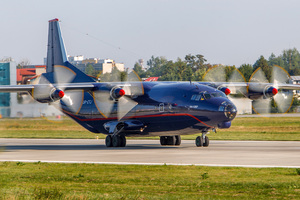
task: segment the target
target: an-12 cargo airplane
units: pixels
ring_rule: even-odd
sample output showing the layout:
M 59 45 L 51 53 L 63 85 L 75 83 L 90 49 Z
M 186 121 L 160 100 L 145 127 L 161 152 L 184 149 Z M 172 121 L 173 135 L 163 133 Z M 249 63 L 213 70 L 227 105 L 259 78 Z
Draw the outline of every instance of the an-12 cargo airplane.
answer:
M 195 142 L 197 147 L 209 145 L 209 140 L 206 134 L 218 128 L 230 128 L 232 120 L 236 117 L 237 112 L 236 105 L 226 96 L 230 93 L 230 89 L 243 91 L 244 96 L 257 102 L 257 109 L 262 106 L 265 110 L 265 103 L 269 103 L 271 98 L 279 97 L 279 105 L 285 105 L 284 100 L 291 99 L 290 94 L 281 89 L 295 90 L 300 87 L 286 83 L 287 74 L 276 75 L 281 81 L 275 80 L 273 84 L 262 81 L 260 70 L 256 72 L 249 83 L 241 82 L 230 82 L 209 80 L 205 82 L 144 82 L 138 81 L 116 82 L 97 82 L 68 62 L 58 19 L 49 20 L 49 28 L 46 72 L 35 80 L 35 84 L 25 85 L 16 85 L 0 86 L 0 92 L 28 92 L 33 99 L 41 103 L 51 104 L 55 106 L 82 126 L 93 133 L 102 133 L 107 135 L 105 141 L 106 147 L 126 147 L 126 137 L 135 136 L 160 136 L 160 145 L 180 145 L 181 141 L 180 135 L 194 134 L 202 132 L 202 136 L 198 136 Z M 275 68 L 281 74 L 282 68 Z M 283 111 L 288 110 L 284 106 Z

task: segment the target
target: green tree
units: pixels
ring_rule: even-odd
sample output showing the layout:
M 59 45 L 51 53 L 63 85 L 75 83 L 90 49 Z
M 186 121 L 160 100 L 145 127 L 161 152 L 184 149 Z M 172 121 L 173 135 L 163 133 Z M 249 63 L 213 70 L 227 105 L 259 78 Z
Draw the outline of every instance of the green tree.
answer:
M 119 82 L 125 79 L 124 74 L 119 71 L 116 67 L 113 67 L 111 73 L 107 73 L 103 74 L 100 76 L 101 82 Z
M 244 77 L 246 81 L 247 82 L 248 82 L 253 72 L 253 68 L 252 65 L 248 64 L 245 64 L 241 65 L 238 69 L 242 74 Z
M 141 65 L 137 62 L 134 64 L 134 66 L 133 70 L 141 77 L 146 74 L 145 73 L 143 70 Z
M 265 75 L 266 78 L 270 83 L 271 79 L 272 71 L 270 66 L 268 64 L 267 60 L 262 56 L 260 56 L 260 57 L 255 63 L 253 66 L 253 70 L 255 71 L 256 69 L 261 68 Z
M 188 66 L 189 66 L 195 70 L 195 71 L 199 69 L 202 69 L 204 67 L 204 63 L 207 61 L 204 57 L 204 56 L 200 54 L 194 55 L 189 54 L 185 56 L 185 60 Z
M 295 48 L 292 49 L 284 50 L 282 56 L 281 56 L 285 66 L 281 66 L 283 67 L 290 73 L 294 70 L 298 68 L 300 68 L 300 55 L 297 49 Z
M 85 69 L 85 73 L 88 75 L 93 76 L 95 72 L 95 70 L 92 64 L 87 64 L 86 68 Z
M 207 70 L 205 69 L 207 68 L 201 68 L 203 69 L 199 69 L 195 71 L 194 76 L 195 81 L 202 81 L 203 80 L 203 76 L 204 76 Z
M 226 81 L 230 81 L 230 78 L 232 74 L 236 68 L 235 66 L 226 66 L 225 69 Z
M 150 68 L 148 70 L 146 74 L 149 76 L 162 76 L 162 72 L 161 67 L 167 63 L 168 62 L 166 58 L 162 57 L 156 57 L 152 56 L 147 62 L 147 64 Z

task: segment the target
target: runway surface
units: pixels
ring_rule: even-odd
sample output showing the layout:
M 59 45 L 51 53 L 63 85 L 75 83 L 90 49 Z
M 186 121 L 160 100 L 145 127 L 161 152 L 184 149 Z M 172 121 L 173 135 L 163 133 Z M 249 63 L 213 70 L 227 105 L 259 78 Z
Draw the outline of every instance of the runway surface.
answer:
M 300 142 L 285 141 L 211 141 L 209 147 L 196 147 L 193 140 L 188 140 L 182 141 L 182 146 L 161 146 L 158 140 L 127 140 L 127 146 L 124 148 L 109 148 L 105 147 L 104 140 L 74 139 L 0 139 L 0 161 L 45 162 L 81 163 L 118 164 L 138 164 L 161 165 L 165 164 L 172 165 L 188 165 L 211 166 L 228 166 L 251 167 L 279 167 L 300 168 Z

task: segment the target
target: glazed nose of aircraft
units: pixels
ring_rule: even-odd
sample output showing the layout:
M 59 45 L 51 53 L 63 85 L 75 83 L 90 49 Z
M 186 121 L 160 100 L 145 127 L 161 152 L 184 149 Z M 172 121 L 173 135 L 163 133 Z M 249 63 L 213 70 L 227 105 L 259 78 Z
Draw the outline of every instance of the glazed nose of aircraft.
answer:
M 236 106 L 235 108 L 234 104 L 230 103 L 226 105 L 224 111 L 225 116 L 230 120 L 232 120 L 236 117 L 237 111 Z

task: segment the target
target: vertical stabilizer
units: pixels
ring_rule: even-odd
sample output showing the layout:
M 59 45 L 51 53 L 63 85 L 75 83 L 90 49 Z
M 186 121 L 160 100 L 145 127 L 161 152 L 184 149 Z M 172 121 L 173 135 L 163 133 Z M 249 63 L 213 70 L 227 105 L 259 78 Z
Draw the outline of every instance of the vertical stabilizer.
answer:
M 67 57 L 65 48 L 63 40 L 61 36 L 61 33 L 59 24 L 59 20 L 56 18 L 57 19 L 50 20 L 49 23 L 48 43 L 47 58 L 46 68 L 46 72 L 53 72 L 54 70 L 54 65 L 62 65 L 67 61 Z
M 77 83 L 80 82 L 95 82 L 92 78 L 88 76 L 70 63 L 68 62 L 65 48 L 61 33 L 59 24 L 59 20 L 56 18 L 49 21 L 48 45 L 47 54 L 46 73 L 44 75 L 50 83 L 58 83 L 67 82 Z M 73 74 L 73 79 L 68 80 L 66 77 L 70 72 Z M 55 68 L 59 69 L 61 70 L 55 70 Z M 61 77 L 60 79 L 57 77 Z

